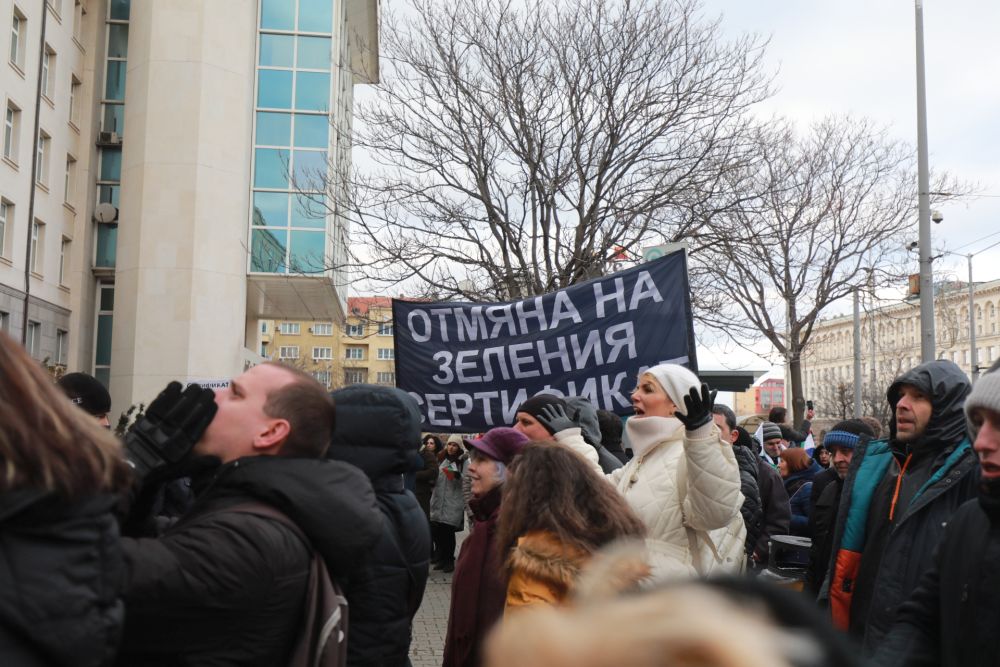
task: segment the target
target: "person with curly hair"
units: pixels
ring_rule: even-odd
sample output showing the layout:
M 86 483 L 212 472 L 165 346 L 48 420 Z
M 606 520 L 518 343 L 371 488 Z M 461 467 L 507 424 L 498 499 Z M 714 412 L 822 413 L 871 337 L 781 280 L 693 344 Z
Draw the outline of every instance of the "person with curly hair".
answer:
M 572 450 L 564 446 L 547 443 L 531 443 L 509 467 L 509 478 L 504 487 L 496 538 L 500 557 L 505 563 L 509 577 L 505 611 L 541 604 L 558 604 L 567 598 L 580 572 L 595 551 L 616 540 L 630 538 L 643 539 L 646 528 L 621 495 Z

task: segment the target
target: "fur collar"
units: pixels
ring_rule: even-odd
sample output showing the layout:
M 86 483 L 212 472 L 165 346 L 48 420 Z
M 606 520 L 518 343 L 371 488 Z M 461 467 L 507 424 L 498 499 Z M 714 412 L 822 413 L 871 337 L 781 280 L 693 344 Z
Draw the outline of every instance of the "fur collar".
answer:
M 565 590 L 575 582 L 584 563 L 590 558 L 590 554 L 560 541 L 556 534 L 548 531 L 532 531 L 519 538 L 517 544 L 511 551 L 508 561 L 508 566 L 512 572 L 520 572 L 529 577 L 547 581 Z

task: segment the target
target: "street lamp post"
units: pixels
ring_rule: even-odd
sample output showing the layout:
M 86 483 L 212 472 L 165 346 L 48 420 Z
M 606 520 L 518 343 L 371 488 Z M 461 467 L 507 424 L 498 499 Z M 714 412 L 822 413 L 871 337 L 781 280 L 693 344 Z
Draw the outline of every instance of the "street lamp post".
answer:
M 921 356 L 923 364 L 935 359 L 935 331 L 930 226 L 929 179 L 927 132 L 922 0 L 915 0 L 917 101 L 919 228 L 920 300 L 921 342 Z

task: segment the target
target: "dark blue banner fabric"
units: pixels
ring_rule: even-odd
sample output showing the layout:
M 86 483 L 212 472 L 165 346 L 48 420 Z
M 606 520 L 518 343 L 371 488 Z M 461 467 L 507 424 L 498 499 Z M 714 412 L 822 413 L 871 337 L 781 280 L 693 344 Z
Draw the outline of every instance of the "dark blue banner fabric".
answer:
M 471 433 L 513 423 L 516 409 L 525 399 L 546 388 L 558 394 L 584 396 L 598 408 L 631 415 L 630 394 L 641 371 L 660 363 L 678 363 L 697 371 L 685 253 L 677 252 L 637 267 L 541 296 L 515 302 L 479 304 L 455 302 L 434 303 L 393 300 L 397 386 L 413 395 L 420 405 L 425 428 Z

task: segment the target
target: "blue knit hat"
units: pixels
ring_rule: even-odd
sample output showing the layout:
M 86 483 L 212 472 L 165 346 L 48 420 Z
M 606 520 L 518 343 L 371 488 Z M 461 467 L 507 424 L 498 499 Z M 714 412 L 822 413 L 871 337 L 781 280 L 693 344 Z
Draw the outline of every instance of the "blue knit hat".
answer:
M 874 434 L 869 425 L 858 419 L 840 421 L 829 431 L 824 435 L 822 443 L 826 448 L 837 447 L 853 450 L 865 440 L 872 438 Z

